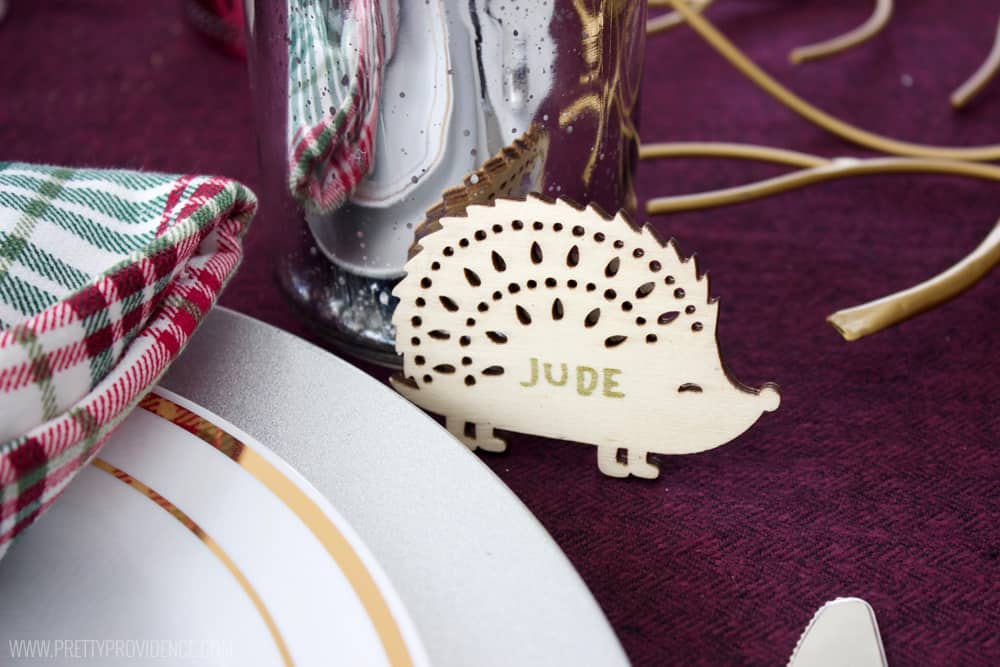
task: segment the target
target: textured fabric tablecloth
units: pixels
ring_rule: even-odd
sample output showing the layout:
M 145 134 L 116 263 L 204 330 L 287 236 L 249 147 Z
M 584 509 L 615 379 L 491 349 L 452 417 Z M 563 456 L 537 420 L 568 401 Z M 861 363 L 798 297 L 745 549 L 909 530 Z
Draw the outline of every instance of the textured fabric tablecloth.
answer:
M 597 470 L 592 448 L 522 437 L 513 439 L 508 454 L 483 456 L 549 529 L 592 589 L 636 665 L 783 665 L 816 607 L 837 595 L 866 597 L 878 613 L 890 665 L 1000 665 L 1000 276 L 996 272 L 953 303 L 867 340 L 846 344 L 823 319 L 828 313 L 924 280 L 972 249 L 1000 217 L 1000 185 L 942 177 L 886 176 L 831 183 L 751 204 L 655 220 L 712 273 L 712 293 L 721 297 L 720 346 L 735 375 L 754 387 L 772 379 L 782 386 L 782 405 L 735 443 L 707 453 L 664 459 L 658 481 L 605 479 Z M 223 174 L 259 186 L 245 68 L 186 29 L 177 2 L 37 2 L 14 2 L 0 32 L 0 159 Z M 872 42 L 838 57 L 797 68 L 786 64 L 789 49 L 843 32 L 868 17 L 871 2 L 728 0 L 710 8 L 709 16 L 761 64 L 812 102 L 870 129 L 917 141 L 957 145 L 1000 142 L 1000 81 L 959 115 L 950 111 L 946 95 L 976 68 L 992 45 L 999 9 L 993 0 L 957 4 L 939 0 L 899 3 L 889 28 Z M 864 154 L 818 130 L 771 101 L 725 64 L 689 29 L 681 28 L 650 40 L 641 122 L 645 140 L 746 140 L 829 155 Z M 269 249 L 280 230 L 261 217 L 248 236 L 246 261 L 221 302 L 302 335 L 271 280 Z M 745 163 L 689 160 L 640 166 L 640 197 L 707 189 L 776 174 L 780 168 Z

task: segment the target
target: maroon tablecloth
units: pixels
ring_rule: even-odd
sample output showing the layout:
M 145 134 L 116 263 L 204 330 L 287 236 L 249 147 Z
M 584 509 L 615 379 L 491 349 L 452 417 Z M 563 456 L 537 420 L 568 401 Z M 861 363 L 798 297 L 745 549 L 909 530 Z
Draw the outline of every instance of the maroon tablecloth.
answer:
M 1000 275 L 995 273 L 954 302 L 909 323 L 856 343 L 846 344 L 823 320 L 828 313 L 917 282 L 945 268 L 976 245 L 1000 216 L 998 185 L 946 177 L 884 176 L 832 183 L 746 205 L 659 219 L 654 222 L 713 272 L 713 293 L 722 297 L 720 347 L 737 376 L 753 386 L 773 379 L 782 386 L 783 404 L 734 444 L 702 454 L 664 459 L 658 481 L 617 481 L 599 475 L 592 448 L 516 437 L 508 454 L 483 456 L 546 526 L 587 581 L 636 665 L 783 665 L 815 608 L 835 596 L 862 595 L 878 613 L 890 665 L 1000 665 L 1000 471 L 998 465 L 1000 430 Z M 222 173 L 256 186 L 258 175 L 244 64 L 216 50 L 184 26 L 178 2 L 91 2 L 16 0 L 0 28 L 0 159 Z M 994 0 L 900 2 L 888 30 L 865 46 L 826 61 L 798 67 L 786 64 L 789 48 L 838 34 L 866 18 L 871 2 L 719 1 L 710 16 L 760 63 L 808 99 L 870 129 L 921 142 L 959 144 L 1000 142 L 1000 81 L 960 114 L 950 111 L 946 95 L 976 68 L 991 47 L 999 12 Z M 862 154 L 784 110 L 744 80 L 686 27 L 650 40 L 641 127 L 647 141 L 672 139 L 749 141 L 831 155 Z M 222 303 L 301 335 L 273 284 L 268 267 L 270 240 L 281 231 L 261 218 L 250 233 L 246 262 Z M 745 163 L 691 160 L 642 165 L 638 183 L 643 197 L 719 187 L 778 173 L 778 168 Z

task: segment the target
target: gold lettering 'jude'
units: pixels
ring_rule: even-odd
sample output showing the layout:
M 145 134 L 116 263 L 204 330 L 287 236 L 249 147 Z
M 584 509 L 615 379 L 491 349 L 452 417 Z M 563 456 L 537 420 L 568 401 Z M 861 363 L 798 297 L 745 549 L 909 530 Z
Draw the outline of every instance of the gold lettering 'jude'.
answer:
M 623 398 L 626 394 L 616 390 L 621 383 L 615 378 L 623 372 L 619 369 L 611 368 L 603 368 L 599 369 L 583 365 L 576 365 L 571 374 L 570 367 L 567 363 L 554 364 L 540 361 L 534 357 L 529 360 L 528 379 L 520 382 L 521 387 L 532 388 L 545 384 L 555 387 L 573 387 L 578 395 L 587 397 L 595 394 L 609 398 Z M 575 383 L 569 383 L 570 376 L 575 379 Z M 553 370 L 554 365 L 559 371 Z

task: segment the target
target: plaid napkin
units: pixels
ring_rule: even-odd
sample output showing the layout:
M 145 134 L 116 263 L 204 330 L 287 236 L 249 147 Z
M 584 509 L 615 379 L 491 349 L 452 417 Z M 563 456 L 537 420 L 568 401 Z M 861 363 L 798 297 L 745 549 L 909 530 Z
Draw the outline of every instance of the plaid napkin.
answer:
M 331 11 L 325 0 L 288 0 L 288 31 L 289 103 L 288 108 L 289 176 L 291 193 L 311 211 L 326 213 L 337 208 L 368 172 L 372 165 L 384 65 L 391 58 L 398 25 L 397 0 L 344 0 L 342 11 Z
M 241 239 L 256 208 L 255 195 L 237 182 L 215 177 L 64 168 L 0 162 L 0 557 L 12 539 L 43 512 L 180 352 L 236 268 L 242 256 Z

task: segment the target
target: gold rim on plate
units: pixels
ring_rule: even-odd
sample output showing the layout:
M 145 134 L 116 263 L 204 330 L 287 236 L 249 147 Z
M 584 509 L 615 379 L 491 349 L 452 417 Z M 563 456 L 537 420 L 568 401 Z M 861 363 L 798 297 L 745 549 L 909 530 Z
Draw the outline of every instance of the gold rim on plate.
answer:
M 236 463 L 266 487 L 296 515 L 324 547 L 348 580 L 365 609 L 377 633 L 390 665 L 394 667 L 411 667 L 413 660 L 398 624 L 373 577 L 350 543 L 317 503 L 276 467 L 247 445 L 205 418 L 156 393 L 150 393 L 140 401 L 139 407 L 183 429 L 214 448 Z M 186 527 L 224 564 L 250 598 L 266 624 L 286 665 L 294 665 L 284 640 L 264 603 L 249 581 L 228 554 L 191 518 L 161 494 L 131 475 L 100 458 L 95 458 L 93 465 L 124 483 L 154 502 Z

